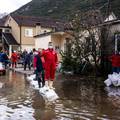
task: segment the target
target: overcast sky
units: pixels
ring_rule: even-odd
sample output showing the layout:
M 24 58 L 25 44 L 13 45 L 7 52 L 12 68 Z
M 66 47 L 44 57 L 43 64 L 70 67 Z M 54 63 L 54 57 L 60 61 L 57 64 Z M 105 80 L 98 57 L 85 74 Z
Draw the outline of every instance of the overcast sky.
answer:
M 0 4 L 0 13 L 4 13 L 5 12 L 9 13 L 17 9 L 23 5 L 31 1 L 32 0 L 0 0 L 1 1 Z

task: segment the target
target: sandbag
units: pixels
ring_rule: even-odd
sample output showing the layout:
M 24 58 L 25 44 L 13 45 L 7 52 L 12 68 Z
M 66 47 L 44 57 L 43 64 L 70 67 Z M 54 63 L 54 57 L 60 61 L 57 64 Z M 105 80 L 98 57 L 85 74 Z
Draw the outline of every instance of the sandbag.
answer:
M 108 79 L 104 81 L 105 85 L 107 86 L 111 86 L 112 85 L 117 87 L 120 86 L 120 72 L 119 74 L 117 73 L 112 73 L 114 74 L 109 74 L 108 77 Z
M 113 73 L 112 78 L 111 80 L 113 85 L 116 86 L 117 86 L 119 79 L 119 77 L 117 73 Z
M 114 97 L 112 96 L 116 97 L 119 96 L 120 98 L 120 88 L 118 87 L 105 87 L 105 91 L 107 91 L 109 97 Z
M 112 86 L 112 83 L 110 79 L 105 80 L 104 82 L 108 88 L 111 84 Z
M 29 76 L 28 75 L 27 80 L 31 81 L 35 79 L 36 75 L 34 74 Z
M 33 80 L 31 81 L 30 82 L 30 83 L 34 89 L 39 89 L 38 82 Z
M 42 88 L 40 88 L 40 90 L 39 90 L 40 94 L 42 95 L 44 99 L 48 101 L 54 101 L 57 100 L 59 98 L 58 95 L 56 93 L 53 89 L 46 89 L 46 90 L 42 90 Z M 45 89 L 43 88 L 43 89 Z M 43 92 L 44 91 L 44 92 Z
M 49 89 L 49 87 L 45 87 L 45 86 L 41 88 L 39 88 L 38 83 L 39 82 L 34 80 L 34 78 L 37 76 L 34 75 L 30 75 L 32 76 L 28 76 L 27 78 L 31 85 L 32 85 L 33 89 L 39 90 L 40 95 L 43 95 L 41 96 L 45 99 L 43 100 L 50 101 L 54 101 L 58 99 L 59 98 L 55 91 L 53 89 Z M 41 84 L 42 84 L 42 83 L 41 82 Z

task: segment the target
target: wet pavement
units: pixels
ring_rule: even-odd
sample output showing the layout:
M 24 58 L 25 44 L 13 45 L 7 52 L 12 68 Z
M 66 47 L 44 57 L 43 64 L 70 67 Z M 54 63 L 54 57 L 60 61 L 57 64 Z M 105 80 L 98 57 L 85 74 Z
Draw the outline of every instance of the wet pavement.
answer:
M 114 96 L 115 95 L 108 94 L 106 93 L 110 91 L 110 88 L 105 88 L 101 79 L 97 79 L 92 77 L 86 77 L 86 78 L 70 76 L 66 76 L 58 74 L 56 78 L 55 84 L 56 92 L 60 98 L 56 101 L 52 103 L 45 103 L 44 99 L 42 97 L 37 90 L 34 90 L 27 81 L 25 76 L 12 71 L 8 71 L 6 76 L 0 76 L 0 120 L 120 120 L 120 97 L 118 94 Z M 120 91 L 118 87 L 116 91 Z M 112 89 L 113 92 L 117 92 Z

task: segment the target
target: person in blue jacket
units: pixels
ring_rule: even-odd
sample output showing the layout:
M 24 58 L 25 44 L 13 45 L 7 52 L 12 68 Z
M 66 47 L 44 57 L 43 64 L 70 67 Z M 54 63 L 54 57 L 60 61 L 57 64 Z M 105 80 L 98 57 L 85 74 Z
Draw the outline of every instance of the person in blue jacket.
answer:
M 5 52 L 1 52 L 0 57 L 0 62 L 2 62 L 5 67 L 6 68 L 7 68 L 7 64 L 11 63 L 10 62 L 7 54 L 7 51 L 3 51 Z

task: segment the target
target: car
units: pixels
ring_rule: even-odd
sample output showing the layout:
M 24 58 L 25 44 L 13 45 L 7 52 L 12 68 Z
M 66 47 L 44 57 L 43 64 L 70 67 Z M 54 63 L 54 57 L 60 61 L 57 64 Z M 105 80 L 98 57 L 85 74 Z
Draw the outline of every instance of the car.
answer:
M 0 75 L 5 75 L 6 73 L 6 72 L 5 68 L 4 68 L 2 63 L 0 61 Z

